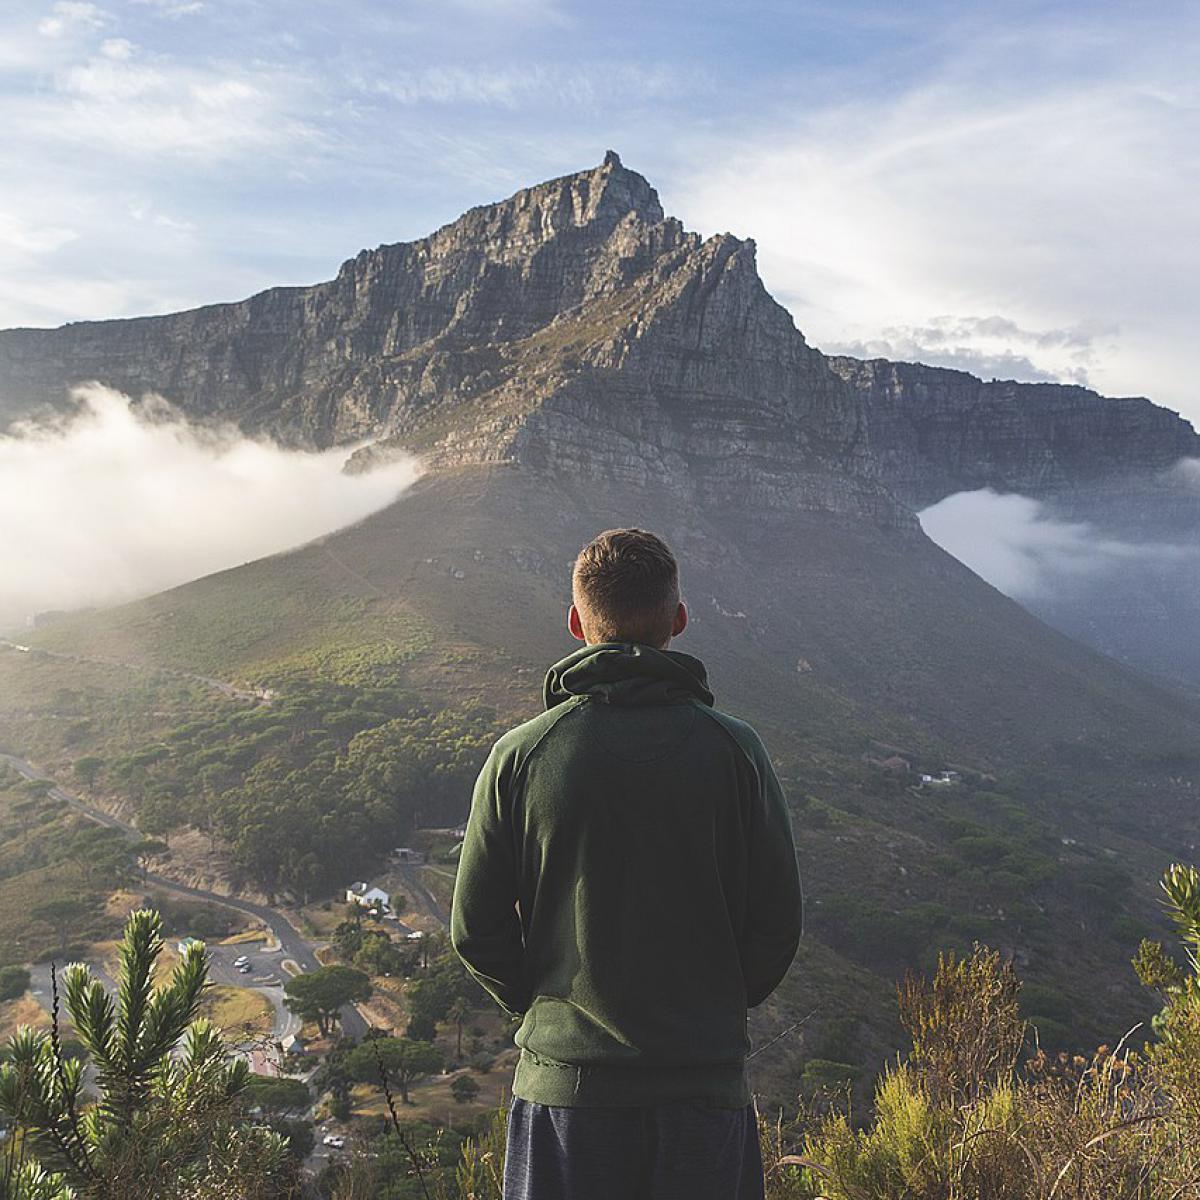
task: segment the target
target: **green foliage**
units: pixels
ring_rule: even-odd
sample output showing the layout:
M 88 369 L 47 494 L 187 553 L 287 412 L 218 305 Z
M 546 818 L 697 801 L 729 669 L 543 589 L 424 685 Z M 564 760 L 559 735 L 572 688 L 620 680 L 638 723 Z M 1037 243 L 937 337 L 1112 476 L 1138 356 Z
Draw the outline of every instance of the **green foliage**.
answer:
M 28 970 L 22 967 L 14 965 L 0 967 L 0 1001 L 10 1000 L 20 996 L 30 987 L 30 974 Z
M 384 1083 L 398 1087 L 404 1103 L 411 1103 L 409 1090 L 413 1084 L 442 1069 L 444 1062 L 442 1052 L 430 1042 L 401 1038 L 384 1037 L 366 1039 L 347 1055 L 345 1065 L 350 1077 L 359 1082 Z
M 163 948 L 160 917 L 148 909 L 131 914 L 119 950 L 118 992 L 114 997 L 81 963 L 67 967 L 61 978 L 62 997 L 86 1057 L 71 1060 L 62 1053 L 56 1024 L 49 1036 L 22 1028 L 9 1042 L 7 1063 L 0 1067 L 0 1111 L 18 1128 L 22 1153 L 42 1170 L 56 1174 L 80 1196 L 103 1200 L 147 1200 L 167 1194 L 190 1199 L 254 1200 L 284 1194 L 289 1183 L 281 1140 L 269 1131 L 241 1122 L 234 1107 L 249 1077 L 245 1062 L 230 1059 L 216 1029 L 195 1017 L 207 982 L 207 956 L 200 943 L 186 951 L 165 985 L 154 987 L 154 970 Z M 90 1064 L 100 1094 L 93 1103 L 84 1092 L 84 1074 Z
M 281 1076 L 252 1075 L 247 1079 L 244 1094 L 245 1102 L 248 1107 L 259 1107 L 273 1113 L 301 1112 L 308 1108 L 312 1099 L 310 1089 L 303 1080 Z
M 1010 965 L 980 946 L 969 958 L 943 957 L 932 982 L 909 978 L 900 991 L 900 1014 L 914 1046 L 908 1060 L 884 1072 L 878 1082 L 870 1122 L 856 1126 L 847 1112 L 815 1113 L 795 1127 L 800 1152 L 787 1152 L 784 1124 L 762 1125 L 770 1200 L 1053 1200 L 1156 1200 L 1200 1194 L 1200 996 L 1196 989 L 1200 927 L 1200 876 L 1190 868 L 1174 866 L 1162 881 L 1168 905 L 1186 948 L 1190 973 L 1184 971 L 1155 943 L 1144 942 L 1135 963 L 1143 981 L 1165 999 L 1166 1007 L 1156 1027 L 1161 1038 L 1142 1052 L 1101 1048 L 1093 1057 L 1036 1054 L 1018 1071 L 1022 1026 L 1018 1011 L 1019 983 Z M 1038 1007 L 1063 1012 L 1064 997 L 1045 989 L 1029 998 Z
M 303 1019 L 315 1021 L 323 1034 L 328 1033 L 339 1012 L 345 1005 L 363 1001 L 370 997 L 372 988 L 369 977 L 361 971 L 342 965 L 321 967 L 310 973 L 300 975 L 288 980 L 284 986 L 286 1007 Z
M 302 897 L 343 884 L 405 836 L 415 824 L 444 814 L 457 816 L 496 729 L 494 713 L 474 705 L 431 712 L 392 689 L 355 686 L 297 675 L 270 708 L 223 711 L 180 725 L 152 744 L 117 757 L 108 770 L 137 805 L 141 830 L 161 837 L 180 824 L 190 824 L 225 841 L 235 867 L 268 891 L 287 889 Z
M 463 1104 L 469 1103 L 476 1099 L 480 1091 L 480 1085 L 469 1074 L 463 1073 L 456 1076 L 452 1081 L 450 1087 L 451 1094 L 456 1102 Z

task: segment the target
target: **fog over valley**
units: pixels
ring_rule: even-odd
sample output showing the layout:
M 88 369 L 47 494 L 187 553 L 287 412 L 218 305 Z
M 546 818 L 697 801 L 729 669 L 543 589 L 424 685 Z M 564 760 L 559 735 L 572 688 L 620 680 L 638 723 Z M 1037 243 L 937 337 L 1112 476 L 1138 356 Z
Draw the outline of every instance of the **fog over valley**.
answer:
M 17 629 L 37 612 L 117 603 L 283 550 L 352 523 L 393 501 L 417 476 L 412 459 L 396 459 L 363 474 L 343 471 L 353 446 L 311 453 L 283 448 L 267 440 L 247 438 L 231 426 L 209 427 L 190 422 L 159 397 L 135 399 L 92 383 L 75 389 L 72 413 L 46 423 L 22 422 L 0 440 L 0 627 Z

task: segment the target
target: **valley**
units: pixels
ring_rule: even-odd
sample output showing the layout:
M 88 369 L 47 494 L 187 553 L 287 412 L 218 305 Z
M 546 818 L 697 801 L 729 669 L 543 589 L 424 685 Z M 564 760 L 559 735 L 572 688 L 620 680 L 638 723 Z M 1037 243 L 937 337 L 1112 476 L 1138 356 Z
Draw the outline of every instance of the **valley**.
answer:
M 1052 627 L 983 581 L 924 537 L 915 510 L 954 491 L 987 486 L 1032 494 L 1090 520 L 1137 492 L 1141 527 L 1166 511 L 1183 534 L 1195 527 L 1198 502 L 1163 473 L 1198 451 L 1191 426 L 1145 400 L 1111 400 L 1075 387 L 991 384 L 934 368 L 827 358 L 809 344 L 760 281 L 753 242 L 722 233 L 704 240 L 664 214 L 653 187 L 611 153 L 601 165 L 473 210 L 425 239 L 361 252 L 329 282 L 181 314 L 0 334 L 0 384 L 14 413 L 61 407 L 69 384 L 91 377 L 132 394 L 155 389 L 197 423 L 224 421 L 297 447 L 356 446 L 348 470 L 401 453 L 419 456 L 421 477 L 398 501 L 327 537 L 120 606 L 46 619 L 0 648 L 0 749 L 81 784 L 93 804 L 146 836 L 197 850 L 186 887 L 264 909 L 330 903 L 421 829 L 459 824 L 479 765 L 498 732 L 539 711 L 541 673 L 572 647 L 563 625 L 571 557 L 600 528 L 633 523 L 661 531 L 679 554 L 692 623 L 680 646 L 706 662 L 718 704 L 756 723 L 776 761 L 789 796 L 809 900 L 810 930 L 787 982 L 752 1018 L 755 1088 L 780 1105 L 831 1072 L 863 1089 L 904 1038 L 894 1015 L 894 984 L 907 970 L 932 970 L 939 951 L 984 942 L 1013 957 L 1026 980 L 1023 1010 L 1049 1048 L 1089 1048 L 1149 1017 L 1155 1006 L 1128 966 L 1142 939 L 1164 928 L 1153 881 L 1199 840 L 1200 705 L 1161 671 L 1165 643 L 1116 659 Z M 918 781 L 947 769 L 960 778 L 942 789 Z M 1188 625 L 1164 624 L 1184 644 Z

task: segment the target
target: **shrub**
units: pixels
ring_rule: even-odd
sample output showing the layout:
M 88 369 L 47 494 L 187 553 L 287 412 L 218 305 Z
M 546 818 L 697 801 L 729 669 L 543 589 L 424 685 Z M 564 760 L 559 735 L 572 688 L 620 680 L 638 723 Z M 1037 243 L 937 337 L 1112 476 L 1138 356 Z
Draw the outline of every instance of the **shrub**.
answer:
M 761 1127 L 770 1200 L 1088 1200 L 1152 1200 L 1200 1196 L 1200 872 L 1176 866 L 1162 880 L 1169 910 L 1185 943 L 1187 968 L 1178 966 L 1158 943 L 1144 943 L 1135 962 L 1140 979 L 1162 997 L 1165 1007 L 1154 1025 L 1159 1039 L 1139 1051 L 1122 1045 L 1084 1057 L 1038 1051 L 1018 1068 L 1024 1030 L 1018 1003 L 1020 986 L 1011 965 L 979 945 L 969 957 L 942 956 L 932 982 L 909 977 L 899 991 L 901 1019 L 913 1041 L 912 1054 L 878 1079 L 871 1122 L 857 1127 L 845 1111 L 805 1114 L 792 1130 L 779 1122 Z M 1031 989 L 1030 1003 L 1062 1013 L 1070 1001 L 1049 989 Z M 800 1153 L 787 1153 L 787 1143 L 799 1139 Z
M 28 990 L 30 983 L 30 972 L 21 966 L 11 965 L 0 968 L 0 1002 L 16 998 L 24 994 Z

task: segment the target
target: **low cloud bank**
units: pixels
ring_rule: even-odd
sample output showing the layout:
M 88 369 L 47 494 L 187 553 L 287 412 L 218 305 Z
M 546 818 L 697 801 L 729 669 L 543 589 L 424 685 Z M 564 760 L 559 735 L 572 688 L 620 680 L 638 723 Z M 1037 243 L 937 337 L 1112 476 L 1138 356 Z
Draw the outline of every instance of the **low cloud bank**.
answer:
M 1134 543 L 1108 537 L 1089 524 L 1064 521 L 1051 516 L 1040 501 L 1017 494 L 1003 494 L 990 489 L 956 493 L 923 510 L 919 515 L 925 534 L 1003 593 L 1019 600 L 1046 598 L 1090 583 L 1125 565 L 1175 562 L 1196 557 L 1197 547 L 1171 543 Z
M 347 448 L 314 453 L 287 450 L 267 441 L 247 438 L 231 426 L 215 430 L 193 424 L 159 397 L 138 401 L 108 388 L 90 384 L 73 392 L 76 407 L 70 415 L 49 424 L 22 424 L 0 438 L 0 625 L 15 626 L 37 611 L 117 603 L 295 546 L 357 521 L 393 501 L 414 481 L 417 471 L 412 460 L 391 461 L 363 474 L 344 474 Z

